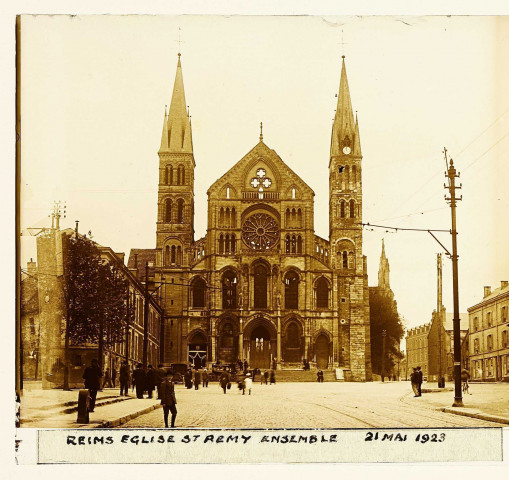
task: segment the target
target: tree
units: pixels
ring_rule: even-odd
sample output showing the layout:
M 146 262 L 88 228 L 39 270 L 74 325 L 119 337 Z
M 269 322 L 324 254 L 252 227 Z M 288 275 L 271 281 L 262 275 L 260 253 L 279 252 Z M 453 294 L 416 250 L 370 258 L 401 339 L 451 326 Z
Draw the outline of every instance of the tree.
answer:
M 98 343 L 98 359 L 102 369 L 102 359 L 104 349 L 112 346 L 117 342 L 123 341 L 124 337 L 127 311 L 125 305 L 128 282 L 116 264 L 104 260 L 98 247 L 93 241 L 85 236 L 75 234 L 64 238 L 64 296 L 66 305 L 64 389 L 69 389 L 69 344 Z
M 371 355 L 372 367 L 373 373 L 380 374 L 391 371 L 395 364 L 394 359 L 402 357 L 399 347 L 401 339 L 403 338 L 404 332 L 402 321 L 397 311 L 394 301 L 385 294 L 375 289 L 370 289 L 369 293 L 370 309 L 370 323 Z M 382 372 L 383 338 L 383 332 L 385 329 L 385 363 L 384 368 L 385 372 Z

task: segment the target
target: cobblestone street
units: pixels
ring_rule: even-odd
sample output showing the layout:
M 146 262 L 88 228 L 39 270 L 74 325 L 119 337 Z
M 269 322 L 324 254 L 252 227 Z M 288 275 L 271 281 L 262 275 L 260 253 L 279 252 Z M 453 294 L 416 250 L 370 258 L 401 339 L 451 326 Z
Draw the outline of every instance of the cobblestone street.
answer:
M 452 405 L 454 392 L 429 393 L 414 399 L 409 382 L 373 383 L 341 383 L 327 382 L 322 384 L 314 383 L 283 383 L 265 386 L 255 382 L 251 396 L 241 394 L 234 383 L 226 396 L 217 384 L 212 383 L 206 388 L 187 390 L 181 385 L 176 386 L 178 415 L 176 422 L 176 427 L 225 428 L 341 428 L 470 427 L 504 426 L 497 423 L 437 411 L 436 395 L 440 395 L 443 405 Z M 164 427 L 163 414 L 160 408 L 123 424 L 120 428 Z M 496 387 L 504 392 L 504 398 L 509 398 L 509 385 L 476 385 L 471 390 L 474 394 L 469 398 L 465 398 L 465 406 L 477 393 Z

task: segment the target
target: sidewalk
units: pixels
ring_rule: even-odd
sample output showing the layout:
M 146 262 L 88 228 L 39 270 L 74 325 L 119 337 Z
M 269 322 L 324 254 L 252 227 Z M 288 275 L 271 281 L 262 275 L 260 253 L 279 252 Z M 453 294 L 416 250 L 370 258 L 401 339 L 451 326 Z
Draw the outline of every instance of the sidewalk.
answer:
M 129 397 L 119 396 L 119 388 L 108 388 L 98 392 L 95 410 L 90 413 L 90 424 L 77 424 L 77 404 L 79 388 L 70 391 L 56 390 L 42 390 L 39 382 L 28 382 L 24 386 L 23 395 L 21 401 L 21 426 L 29 428 L 101 428 L 118 426 L 133 418 L 148 412 L 158 407 L 160 402 L 155 398 L 137 399 L 134 392 L 129 392 Z
M 454 383 L 447 383 L 444 390 L 438 391 L 436 383 L 429 383 L 425 382 L 422 386 L 423 396 L 415 400 L 447 413 L 467 416 L 484 420 L 507 424 L 509 425 L 509 383 L 476 383 L 468 385 L 470 394 L 463 393 L 463 401 L 464 407 L 451 407 L 454 400 Z M 427 389 L 429 393 L 425 393 Z

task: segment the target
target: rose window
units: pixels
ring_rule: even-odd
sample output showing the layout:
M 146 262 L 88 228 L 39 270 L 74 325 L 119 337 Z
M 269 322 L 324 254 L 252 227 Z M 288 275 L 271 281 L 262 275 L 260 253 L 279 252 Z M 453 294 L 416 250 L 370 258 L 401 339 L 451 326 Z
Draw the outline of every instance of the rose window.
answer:
M 256 213 L 247 218 L 242 227 L 242 237 L 245 243 L 251 248 L 255 250 L 268 250 L 278 243 L 279 239 L 279 229 L 278 224 L 274 218 L 267 214 L 263 213 Z

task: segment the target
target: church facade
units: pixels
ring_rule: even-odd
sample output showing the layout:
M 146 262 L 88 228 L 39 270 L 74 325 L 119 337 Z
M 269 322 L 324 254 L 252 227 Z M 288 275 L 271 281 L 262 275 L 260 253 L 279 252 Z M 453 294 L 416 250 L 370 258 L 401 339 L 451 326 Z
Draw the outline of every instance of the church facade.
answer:
M 342 65 L 337 107 L 332 132 L 329 166 L 329 239 L 314 234 L 314 191 L 263 140 L 263 135 L 250 151 L 208 188 L 207 234 L 204 238 L 194 239 L 194 159 L 191 124 L 186 105 L 180 53 L 169 112 L 165 112 L 159 156 L 158 208 L 154 276 L 164 311 L 164 363 L 189 362 L 199 367 L 211 362 L 229 363 L 247 359 L 251 368 L 298 368 L 306 358 L 314 368 L 343 368 L 351 380 L 362 381 L 371 380 L 369 305 L 366 258 L 362 252 L 362 159 L 358 123 L 353 114 L 344 59 Z

